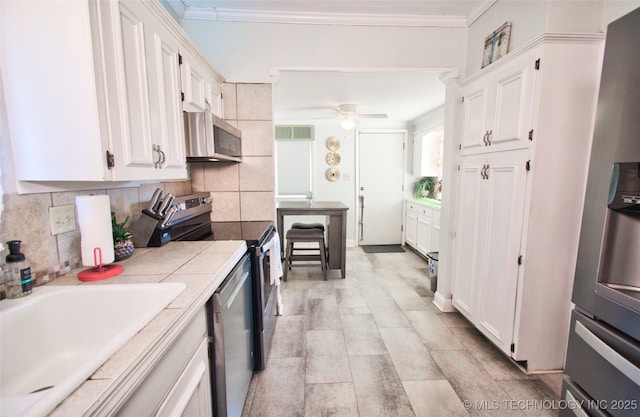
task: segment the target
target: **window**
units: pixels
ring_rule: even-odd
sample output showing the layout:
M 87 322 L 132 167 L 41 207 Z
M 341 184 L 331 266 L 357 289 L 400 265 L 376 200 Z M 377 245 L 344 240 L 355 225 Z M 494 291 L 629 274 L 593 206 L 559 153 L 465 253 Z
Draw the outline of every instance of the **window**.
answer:
M 277 197 L 282 198 L 302 198 L 306 197 L 308 193 L 312 191 L 313 153 L 314 146 L 312 125 L 309 135 L 309 130 L 301 129 L 300 125 L 288 130 L 291 132 L 306 131 L 304 135 L 286 134 L 288 126 L 276 126 L 276 141 L 275 145 L 276 157 L 276 189 Z

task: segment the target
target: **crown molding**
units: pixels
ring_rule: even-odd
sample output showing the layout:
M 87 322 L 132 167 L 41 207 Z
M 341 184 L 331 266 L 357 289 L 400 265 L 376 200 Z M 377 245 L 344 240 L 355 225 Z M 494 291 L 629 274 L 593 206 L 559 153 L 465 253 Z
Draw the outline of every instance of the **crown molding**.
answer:
M 480 16 L 497 2 L 497 0 L 485 0 L 478 8 L 470 13 L 467 17 L 467 26 L 469 26 L 477 20 Z
M 184 10 L 184 19 L 201 20 L 246 22 L 279 23 L 287 23 L 329 25 L 376 26 L 430 27 L 467 27 L 467 18 L 463 16 L 432 16 L 398 15 L 353 14 L 319 13 L 277 12 L 254 10 L 199 8 L 189 7 Z M 491 0 L 491 5 L 496 0 Z

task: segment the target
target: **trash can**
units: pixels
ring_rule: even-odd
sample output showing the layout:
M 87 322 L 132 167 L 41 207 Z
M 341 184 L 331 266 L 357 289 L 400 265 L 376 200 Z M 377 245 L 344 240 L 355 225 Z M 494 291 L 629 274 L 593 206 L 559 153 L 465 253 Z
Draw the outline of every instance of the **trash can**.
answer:
M 428 264 L 428 274 L 430 279 L 430 283 L 431 291 L 435 293 L 437 289 L 438 262 L 439 252 L 427 252 Z

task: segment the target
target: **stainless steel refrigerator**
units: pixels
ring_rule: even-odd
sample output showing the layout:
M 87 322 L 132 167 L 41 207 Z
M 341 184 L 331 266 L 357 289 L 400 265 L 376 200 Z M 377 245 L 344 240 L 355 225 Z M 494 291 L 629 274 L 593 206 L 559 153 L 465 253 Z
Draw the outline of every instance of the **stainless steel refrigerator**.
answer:
M 564 379 L 560 416 L 640 416 L 640 7 L 610 24 L 607 29 L 604 58 L 589 171 L 572 300 L 576 304 L 572 316 L 565 370 L 569 378 Z

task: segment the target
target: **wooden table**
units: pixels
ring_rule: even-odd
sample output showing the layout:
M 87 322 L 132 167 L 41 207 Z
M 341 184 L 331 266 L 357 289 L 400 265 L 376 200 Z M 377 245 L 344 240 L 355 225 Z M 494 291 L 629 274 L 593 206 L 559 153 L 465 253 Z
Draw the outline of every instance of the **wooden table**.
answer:
M 284 216 L 328 216 L 327 226 L 328 232 L 327 241 L 329 260 L 328 269 L 340 269 L 342 278 L 346 277 L 345 269 L 346 261 L 346 213 L 349 207 L 340 202 L 324 201 L 303 202 L 295 201 L 282 201 L 276 203 L 277 215 L 277 227 L 280 238 L 281 245 L 281 249 L 285 251 L 284 240 L 285 233 L 284 228 Z

